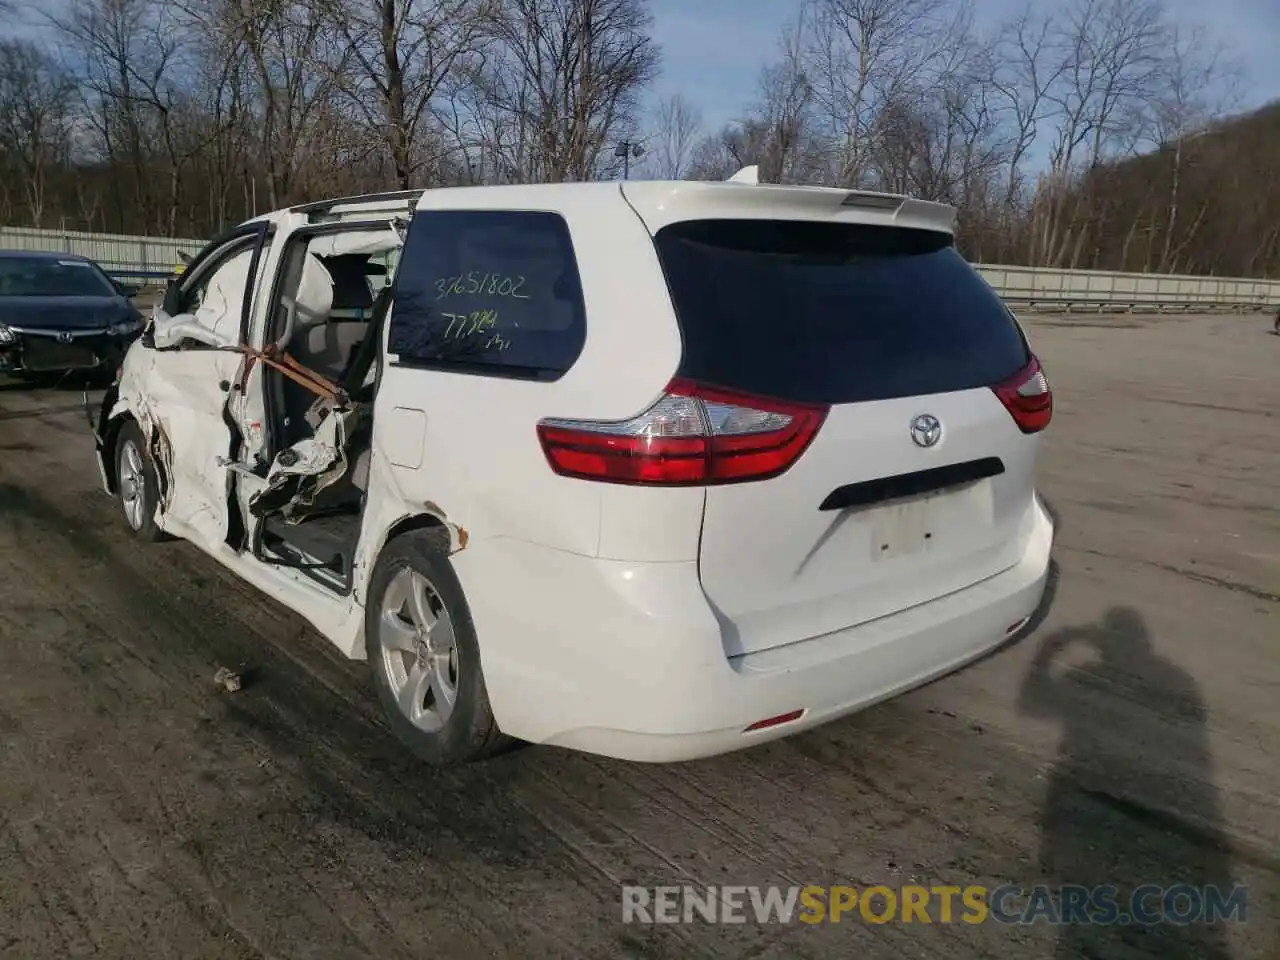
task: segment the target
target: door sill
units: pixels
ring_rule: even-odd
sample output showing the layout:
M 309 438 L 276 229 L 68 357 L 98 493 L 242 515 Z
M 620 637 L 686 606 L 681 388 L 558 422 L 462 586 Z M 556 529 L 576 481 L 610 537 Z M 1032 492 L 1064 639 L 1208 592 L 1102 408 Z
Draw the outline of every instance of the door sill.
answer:
M 363 518 L 362 510 L 311 517 L 297 524 L 286 523 L 277 515 L 267 515 L 256 527 L 254 553 L 261 561 L 285 568 L 297 570 L 324 587 L 344 596 L 350 593 L 354 560 Z

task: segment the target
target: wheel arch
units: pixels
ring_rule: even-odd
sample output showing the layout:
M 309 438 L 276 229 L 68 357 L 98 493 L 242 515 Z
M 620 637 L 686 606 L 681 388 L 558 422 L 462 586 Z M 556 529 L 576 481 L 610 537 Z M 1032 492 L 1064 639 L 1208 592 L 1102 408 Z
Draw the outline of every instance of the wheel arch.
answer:
M 379 555 L 387 545 L 397 538 L 412 531 L 432 529 L 443 529 L 449 526 L 448 521 L 435 513 L 425 512 L 406 516 L 392 524 L 384 534 L 383 541 L 379 549 Z
M 165 462 L 167 438 L 159 427 L 137 416 L 127 402 L 119 401 L 102 429 L 101 436 L 102 459 L 110 491 L 114 496 L 119 494 L 118 472 L 111 468 L 115 466 L 120 433 L 129 423 L 137 426 L 144 442 L 143 455 L 154 467 L 161 504 L 165 503 L 169 488 L 169 476 Z
M 103 427 L 101 438 L 102 460 L 105 467 L 106 481 L 112 495 L 119 495 L 119 480 L 118 471 L 114 469 L 116 463 L 117 445 L 120 433 L 126 424 L 138 422 L 132 411 L 125 407 L 113 412 Z
M 412 512 L 403 513 L 385 527 L 375 543 L 361 551 L 363 558 L 357 576 L 357 586 L 355 593 L 359 604 L 362 608 L 368 601 L 368 588 L 374 569 L 388 546 L 397 539 L 415 531 L 436 530 L 440 532 L 444 552 L 450 556 L 466 548 L 469 534 L 466 529 L 448 519 L 444 511 L 432 503 L 428 502 Z
M 386 658 L 378 655 L 382 647 L 377 632 L 381 611 L 370 594 L 361 605 L 361 646 L 386 718 L 397 738 L 414 753 L 435 766 L 482 759 L 508 749 L 514 742 L 502 732 L 493 713 L 484 676 L 483 659 L 463 586 L 447 557 L 466 547 L 467 531 L 447 519 L 432 503 L 424 508 L 397 517 L 385 530 L 370 566 L 366 586 L 389 587 L 398 571 L 395 566 L 382 567 L 391 550 L 396 563 L 410 562 L 415 570 L 428 577 L 441 602 L 449 604 L 450 617 L 466 614 L 463 620 L 454 619 L 454 643 L 459 652 L 456 692 L 458 712 L 439 729 L 425 734 L 413 727 L 400 705 L 404 697 L 391 681 Z M 417 543 L 403 543 L 408 536 Z M 469 663 L 473 666 L 464 672 L 463 665 Z

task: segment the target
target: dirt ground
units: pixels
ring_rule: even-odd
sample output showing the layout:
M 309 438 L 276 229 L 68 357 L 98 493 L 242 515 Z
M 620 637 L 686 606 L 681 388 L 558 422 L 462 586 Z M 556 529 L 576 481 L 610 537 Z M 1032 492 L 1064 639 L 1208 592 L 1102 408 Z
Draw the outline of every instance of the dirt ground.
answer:
M 1042 488 L 1060 514 L 1055 601 L 1034 635 L 960 674 L 808 735 L 723 758 L 669 767 L 638 766 L 534 747 L 459 772 L 433 773 L 400 750 L 380 720 L 361 664 L 345 663 L 296 618 L 183 543 L 136 547 L 98 481 L 78 391 L 0 383 L 0 956 L 11 958 L 825 957 L 954 958 L 1280 957 L 1280 400 L 1280 340 L 1259 317 L 1032 318 L 1027 327 L 1057 390 L 1058 410 L 1042 463 Z M 623 925 L 620 886 L 624 884 L 984 884 L 1053 882 L 1249 885 L 1247 921 L 1220 929 L 939 924 Z M 220 665 L 254 669 L 242 692 L 221 693 L 211 679 Z

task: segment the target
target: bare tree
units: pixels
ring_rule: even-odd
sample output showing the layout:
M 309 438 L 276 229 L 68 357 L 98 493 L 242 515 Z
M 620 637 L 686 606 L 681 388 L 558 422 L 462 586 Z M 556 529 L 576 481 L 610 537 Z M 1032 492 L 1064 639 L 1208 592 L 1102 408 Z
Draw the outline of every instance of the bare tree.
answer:
M 384 144 L 391 162 L 393 185 L 401 189 L 411 187 L 423 165 L 432 159 L 425 145 L 436 99 L 450 87 L 451 74 L 473 73 L 499 13 L 498 0 L 328 0 L 334 24 L 347 45 L 351 69 L 338 73 L 337 86 L 350 100 L 364 124 Z
M 1096 170 L 1105 160 L 1130 154 L 1143 137 L 1149 117 L 1145 111 L 1159 78 L 1165 31 L 1164 9 L 1158 0 L 1074 0 L 1059 28 L 1057 43 L 1063 62 L 1061 77 L 1046 95 L 1055 108 L 1055 125 L 1050 146 L 1050 168 L 1039 208 L 1034 253 L 1036 261 L 1058 266 L 1078 264 L 1084 235 L 1078 223 L 1086 202 L 1083 192 L 1069 190 L 1083 172 Z
M 315 161 L 338 154 L 344 144 L 336 141 L 331 104 L 338 86 L 350 49 L 334 28 L 325 8 L 320 3 L 296 3 L 285 0 L 187 0 L 189 13 L 226 48 L 244 51 L 248 77 L 252 80 L 256 115 L 253 127 L 270 209 L 295 196 L 300 176 Z
M 1211 119 L 1224 113 L 1238 103 L 1240 67 L 1220 42 L 1215 42 L 1203 27 L 1184 28 L 1175 26 L 1168 31 L 1168 42 L 1162 61 L 1159 84 L 1153 100 L 1153 146 L 1171 153 L 1171 172 L 1167 212 L 1157 269 L 1165 273 L 1176 270 L 1178 257 L 1193 238 L 1207 211 L 1208 203 L 1203 203 L 1179 242 L 1174 244 L 1180 224 L 1180 190 L 1186 154 L 1184 147 L 1188 139 L 1204 134 Z
M 883 105 L 872 129 L 875 147 L 869 161 L 879 187 L 954 204 L 970 213 L 980 203 L 985 205 L 994 181 L 1007 162 L 1008 145 L 1002 133 L 997 99 L 990 83 L 990 51 L 971 36 L 955 35 L 956 42 L 939 49 L 933 59 L 927 84 L 903 83 L 895 97 Z
M 163 224 L 160 195 L 153 180 L 151 159 L 155 150 L 154 117 L 146 107 L 147 89 L 157 90 L 165 79 L 165 66 L 174 49 L 164 37 L 154 52 L 149 42 L 155 26 L 148 0 L 89 0 L 48 17 L 62 47 L 71 53 L 71 62 L 76 64 L 85 117 L 94 134 L 96 151 L 109 164 L 120 164 L 122 176 L 111 185 L 117 204 L 134 203 L 146 230 L 160 230 Z
M 779 60 L 763 68 L 758 79 L 756 97 L 743 120 L 706 139 L 695 149 L 693 167 L 699 176 L 720 179 L 745 166 L 758 165 L 760 179 L 766 182 L 821 182 L 829 176 L 829 146 L 819 133 L 814 110 L 814 92 L 805 69 L 805 23 L 802 17 L 784 30 L 779 46 Z
M 832 180 L 839 185 L 870 186 L 870 172 L 882 110 L 911 98 L 913 93 L 928 85 L 932 67 L 951 56 L 958 45 L 966 41 L 970 12 L 967 4 L 945 0 L 806 0 L 798 26 L 805 40 L 804 71 L 812 89 L 815 107 L 832 153 Z
M 212 32 L 204 42 L 194 47 L 190 59 L 192 99 L 188 116 L 189 139 L 202 145 L 192 155 L 196 172 L 187 180 L 197 199 L 186 213 L 192 222 L 233 223 L 235 208 L 254 216 L 258 212 L 256 200 L 257 186 L 255 117 L 256 113 L 255 90 L 246 49 L 240 38 Z
M 176 9 L 157 0 L 83 0 L 63 15 L 50 17 L 65 46 L 76 53 L 81 72 L 81 82 L 101 145 L 109 157 L 122 154 L 133 162 L 136 173 L 134 189 L 147 229 L 172 234 L 176 228 L 185 177 L 194 154 L 204 145 L 197 140 L 193 143 L 183 134 L 191 95 L 185 83 L 193 66 L 187 57 L 194 34 L 186 30 Z
M 648 152 L 644 168 L 647 173 L 657 179 L 681 179 L 688 175 L 692 166 L 694 151 L 702 134 L 703 124 L 701 112 L 691 101 L 681 94 L 675 94 L 660 100 L 654 112 L 652 132 L 648 139 Z
M 648 33 L 652 21 L 643 0 L 506 0 L 494 33 L 499 47 L 475 78 L 474 109 L 500 180 L 587 180 L 606 172 L 603 163 L 617 141 L 634 135 L 642 90 L 656 75 L 660 56 Z
M 73 80 L 50 57 L 28 40 L 0 40 L 0 171 L 9 166 L 21 188 L 31 223 L 37 227 L 43 224 L 46 207 L 46 183 L 51 172 L 67 163 L 71 120 L 70 109 L 75 88 Z
M 773 182 L 811 182 L 824 177 L 825 155 L 814 118 L 814 87 L 806 68 L 803 46 L 806 24 L 802 14 L 799 20 L 784 30 L 780 43 L 781 58 L 777 64 L 766 67 L 761 74 L 755 116 L 766 134 L 765 151 L 754 161 L 761 165 L 761 179 Z
M 1018 244 L 1017 232 L 1025 214 L 1026 162 L 1051 111 L 1049 92 L 1058 82 L 1067 64 L 1054 47 L 1054 24 L 1051 18 L 1040 15 L 1030 5 L 997 29 L 986 60 L 986 81 L 997 117 L 1005 132 L 1007 155 L 999 200 L 1000 222 L 997 234 L 1001 237 L 996 256 L 1007 256 Z

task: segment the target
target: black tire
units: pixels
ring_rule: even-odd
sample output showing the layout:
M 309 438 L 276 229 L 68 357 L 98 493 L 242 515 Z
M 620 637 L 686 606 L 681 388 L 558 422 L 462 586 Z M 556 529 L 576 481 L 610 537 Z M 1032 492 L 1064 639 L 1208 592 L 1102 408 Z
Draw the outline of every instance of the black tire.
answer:
M 158 482 L 154 466 L 141 431 L 135 422 L 129 421 L 122 426 L 117 436 L 114 451 L 115 480 L 125 522 L 136 538 L 145 542 L 159 542 L 168 539 L 155 523 L 156 507 L 159 501 Z M 141 483 L 137 483 L 126 477 L 131 450 L 135 452 L 141 465 Z M 140 499 L 140 507 L 136 517 L 131 517 L 129 497 L 131 493 Z
M 423 761 L 438 767 L 458 765 L 493 756 L 513 742 L 499 731 L 492 713 L 481 666 L 478 641 L 465 595 L 448 558 L 448 533 L 437 528 L 408 532 L 387 544 L 373 570 L 366 599 L 365 620 L 366 651 L 372 680 L 384 713 L 395 736 Z M 406 570 L 422 578 L 447 615 L 452 627 L 456 695 L 450 712 L 436 731 L 430 731 L 415 723 L 398 703 L 394 662 L 399 656 L 402 663 L 411 656 L 384 643 L 383 615 L 390 588 L 399 583 Z

